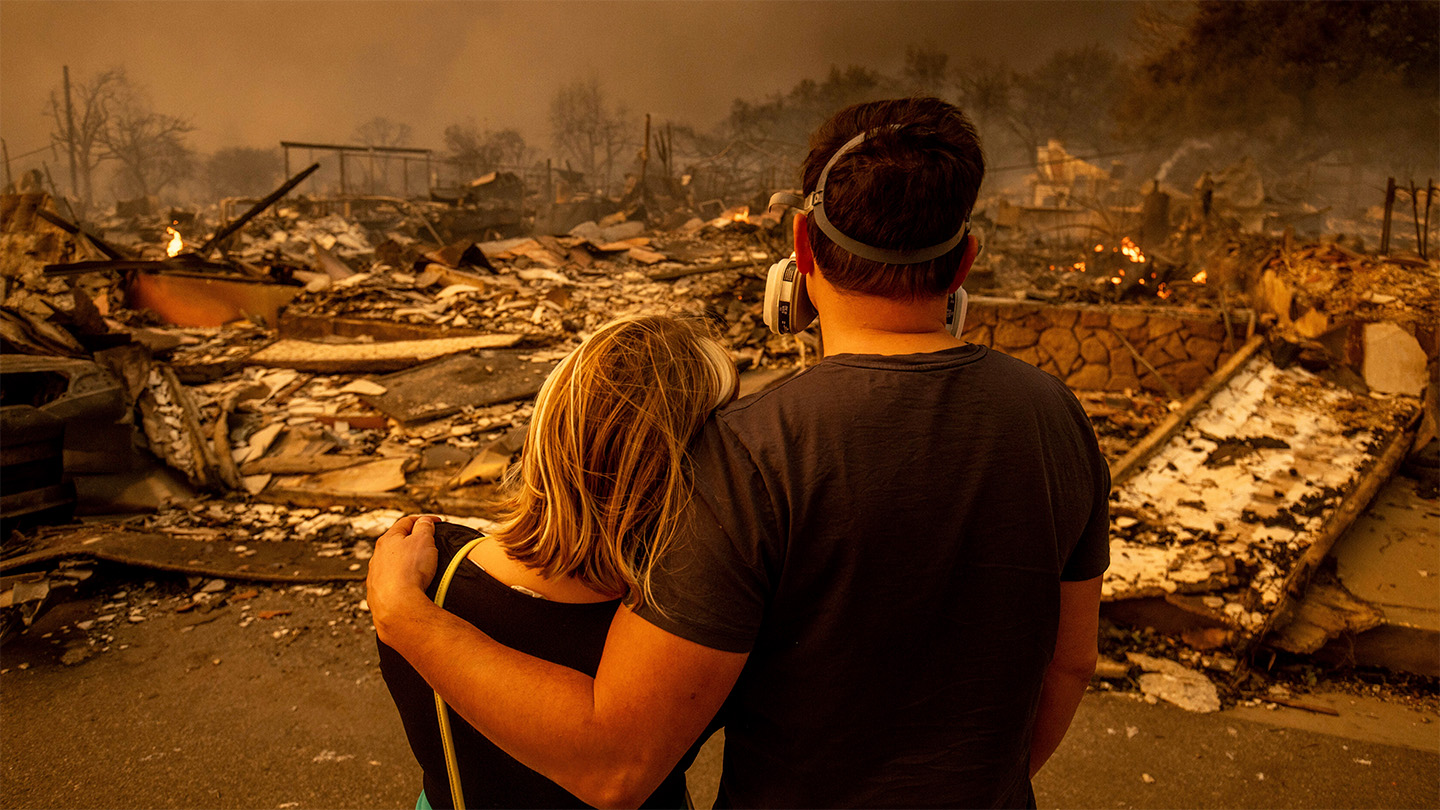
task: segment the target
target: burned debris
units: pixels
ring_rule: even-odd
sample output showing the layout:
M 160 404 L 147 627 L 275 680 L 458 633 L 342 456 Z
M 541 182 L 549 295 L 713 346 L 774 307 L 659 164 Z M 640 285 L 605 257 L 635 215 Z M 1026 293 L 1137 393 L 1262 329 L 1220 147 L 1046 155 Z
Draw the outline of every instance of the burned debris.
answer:
M 740 367 L 742 396 L 785 380 L 822 356 L 821 334 L 774 337 L 761 321 L 765 268 L 788 251 L 788 221 L 751 201 L 695 202 L 670 179 L 640 174 L 619 199 L 563 193 L 567 174 L 554 169 L 538 195 L 523 178 L 500 172 L 404 198 L 348 193 L 335 199 L 297 194 L 314 165 L 260 200 L 229 200 L 211 210 L 73 220 L 46 194 L 5 195 L 0 206 L 5 299 L 0 321 L 5 477 L 1 609 L 14 632 L 101 560 L 227 582 L 311 583 L 361 581 L 376 536 L 403 513 L 434 512 L 483 528 L 492 515 L 495 487 L 524 443 L 532 399 L 550 369 L 584 334 L 621 313 L 659 310 L 707 319 Z M 1332 546 L 1407 457 L 1434 444 L 1440 299 L 1433 258 L 1367 253 L 1357 240 L 1305 239 L 1241 226 L 1270 216 L 1243 165 L 1217 174 L 1192 207 L 1158 182 L 1127 196 L 1121 175 L 1079 161 L 1052 143 L 1027 200 L 983 199 L 976 219 L 990 227 L 990 243 L 971 277 L 966 340 L 1008 353 L 1053 374 L 1076 391 L 1113 466 L 1111 566 L 1103 592 L 1114 622 L 1173 629 L 1198 657 L 1183 664 L 1143 654 L 1105 662 L 1103 675 L 1194 710 L 1214 710 L 1222 698 L 1199 668 L 1229 679 L 1261 650 L 1313 653 L 1333 638 L 1374 628 L 1384 610 L 1347 593 L 1323 565 Z M 287 149 L 325 152 L 339 147 L 287 142 Z M 210 600 L 202 584 L 187 611 Z

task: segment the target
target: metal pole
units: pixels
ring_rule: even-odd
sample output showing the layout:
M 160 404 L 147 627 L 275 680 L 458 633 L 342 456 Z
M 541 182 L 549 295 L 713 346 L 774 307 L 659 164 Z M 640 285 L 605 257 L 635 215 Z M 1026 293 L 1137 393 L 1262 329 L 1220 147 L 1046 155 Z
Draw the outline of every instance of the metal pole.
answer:
M 320 165 L 316 162 L 300 173 L 291 178 L 279 188 L 258 202 L 240 217 L 216 232 L 197 252 L 202 257 L 206 256 L 212 248 L 281 198 L 318 169 Z
M 339 157 L 340 177 L 341 193 L 344 197 L 347 193 L 347 188 L 345 166 L 345 154 L 344 150 L 339 150 Z

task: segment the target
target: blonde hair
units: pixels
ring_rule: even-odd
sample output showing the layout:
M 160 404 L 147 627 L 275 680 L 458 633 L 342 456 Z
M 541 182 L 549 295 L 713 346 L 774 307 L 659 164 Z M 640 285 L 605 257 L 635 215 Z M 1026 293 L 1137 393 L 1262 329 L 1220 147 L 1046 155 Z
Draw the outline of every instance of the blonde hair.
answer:
M 691 494 L 687 452 L 688 442 L 714 409 L 730 401 L 736 387 L 736 370 L 724 349 L 695 323 L 662 316 L 629 316 L 601 326 L 558 364 L 539 391 L 520 462 L 507 473 L 499 527 L 493 534 L 510 557 L 548 577 L 572 576 L 599 592 L 624 595 L 632 606 L 653 603 L 649 579 L 657 560 L 672 543 Z

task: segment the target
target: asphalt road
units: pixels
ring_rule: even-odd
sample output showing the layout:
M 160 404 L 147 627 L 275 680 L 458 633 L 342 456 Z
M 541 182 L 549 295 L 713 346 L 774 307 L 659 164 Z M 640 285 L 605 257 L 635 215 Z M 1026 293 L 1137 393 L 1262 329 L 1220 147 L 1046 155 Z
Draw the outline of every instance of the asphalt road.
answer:
M 228 604 L 212 611 L 175 612 L 190 596 L 178 580 L 150 588 L 121 580 L 90 598 L 54 606 L 28 631 L 0 651 L 0 807 L 211 808 L 412 807 L 420 780 L 377 668 L 374 641 L 359 586 L 311 589 L 258 587 L 255 597 L 240 599 L 251 585 L 230 585 Z M 1290 709 L 1248 708 L 1203 715 L 1121 694 L 1090 693 L 1063 747 L 1035 782 L 1040 806 L 1189 808 L 1440 807 L 1440 716 L 1391 699 L 1312 696 L 1340 712 L 1337 718 Z M 719 766 L 719 741 L 713 741 L 691 772 L 692 792 L 703 807 L 713 798 Z M 109 615 L 86 630 L 76 624 Z

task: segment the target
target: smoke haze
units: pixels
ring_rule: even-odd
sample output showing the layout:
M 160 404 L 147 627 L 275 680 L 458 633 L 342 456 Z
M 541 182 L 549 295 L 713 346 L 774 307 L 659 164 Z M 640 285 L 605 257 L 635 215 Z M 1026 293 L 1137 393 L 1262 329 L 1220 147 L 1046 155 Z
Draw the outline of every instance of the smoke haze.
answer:
M 200 152 L 227 146 L 275 147 L 281 139 L 349 143 L 355 126 L 378 115 L 411 125 L 413 145 L 439 149 L 444 126 L 472 119 L 484 129 L 517 128 L 543 153 L 549 146 L 548 104 L 559 85 L 595 75 L 610 99 L 637 113 L 707 129 L 726 116 L 735 98 L 758 99 L 786 91 L 801 79 L 823 77 L 832 65 L 858 64 L 897 73 L 908 45 L 929 43 L 952 55 L 952 66 L 977 56 L 1024 69 L 1039 63 L 1057 49 L 1098 42 L 1123 51 L 1136 4 L 1124 2 L 843 3 L 839 2 L 501 2 L 45 2 L 6 0 L 0 6 L 0 129 L 12 157 L 49 146 L 50 122 L 42 115 L 49 92 L 60 85 L 62 64 L 80 82 L 109 67 L 124 66 L 133 82 L 147 89 L 155 110 L 189 119 L 196 128 L 188 140 Z M 34 163 L 17 159 L 16 172 Z M 32 159 L 51 159 L 48 148 Z

